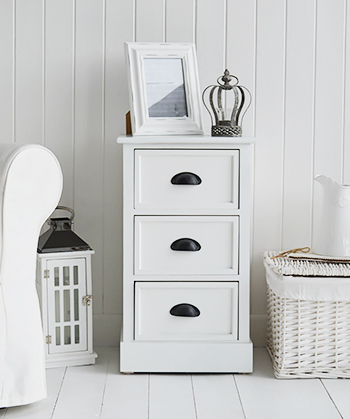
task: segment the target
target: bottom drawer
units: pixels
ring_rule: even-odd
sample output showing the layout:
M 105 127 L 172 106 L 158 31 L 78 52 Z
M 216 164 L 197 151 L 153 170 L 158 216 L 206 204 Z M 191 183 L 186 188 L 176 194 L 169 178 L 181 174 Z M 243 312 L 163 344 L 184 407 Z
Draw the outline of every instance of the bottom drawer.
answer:
M 238 335 L 238 282 L 160 282 L 135 282 L 135 340 L 238 340 Z

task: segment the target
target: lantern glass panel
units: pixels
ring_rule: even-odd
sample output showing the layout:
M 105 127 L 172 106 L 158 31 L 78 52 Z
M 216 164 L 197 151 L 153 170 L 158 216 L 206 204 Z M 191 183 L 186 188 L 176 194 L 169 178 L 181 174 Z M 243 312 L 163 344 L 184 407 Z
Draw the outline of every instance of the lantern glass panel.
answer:
M 60 322 L 60 291 L 55 291 L 55 321 L 56 323 Z
M 67 345 L 71 344 L 71 327 L 69 326 L 65 326 L 64 329 L 64 344 Z
M 79 327 L 79 325 L 75 325 L 75 344 L 79 344 L 80 342 Z
M 64 299 L 63 304 L 64 302 L 64 309 L 63 307 L 64 313 L 64 321 L 70 321 L 70 290 L 64 290 Z
M 73 277 L 74 285 L 78 285 L 78 266 L 76 265 L 74 265 L 73 270 Z
M 70 283 L 69 266 L 64 266 L 63 269 L 63 285 L 69 285 Z
M 55 286 L 59 286 L 59 267 L 55 267 L 54 270 L 54 282 Z
M 56 341 L 56 346 L 59 346 L 61 343 L 60 328 L 61 327 L 56 327 L 55 330 L 56 336 L 55 343 Z
M 77 321 L 79 320 L 79 291 L 78 289 L 74 289 L 74 320 Z

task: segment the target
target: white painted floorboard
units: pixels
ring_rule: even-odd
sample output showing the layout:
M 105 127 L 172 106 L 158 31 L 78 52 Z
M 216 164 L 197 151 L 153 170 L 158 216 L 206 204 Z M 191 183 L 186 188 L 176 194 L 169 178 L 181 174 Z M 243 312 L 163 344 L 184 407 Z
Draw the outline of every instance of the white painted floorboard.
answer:
M 149 419 L 177 419 L 181 418 L 192 419 L 196 419 L 196 414 L 192 388 L 191 375 L 183 374 L 152 374 L 150 377 L 149 404 Z
M 317 379 L 278 379 L 274 378 L 272 365 L 266 349 L 258 348 L 254 352 L 254 373 L 252 376 L 248 375 L 237 375 L 235 376 L 244 411 L 247 419 L 337 419 L 341 418 L 337 410 L 322 384 L 321 380 Z
M 201 419 L 228 418 L 240 419 L 245 417 L 244 414 L 236 385 L 235 376 L 231 374 L 220 375 L 212 374 L 192 375 L 195 404 L 197 417 Z
M 325 387 L 334 403 L 338 407 L 339 411 L 344 419 L 350 419 L 350 379 L 338 379 L 336 380 L 322 380 Z
M 56 406 L 52 418 L 55 419 L 77 419 L 100 418 L 102 405 L 107 377 L 108 363 L 110 355 L 106 350 L 99 353 L 100 360 L 94 365 L 67 368 L 64 380 Z
M 113 348 L 108 351 L 110 355 L 109 360 L 108 375 L 102 409 L 101 419 L 137 419 L 148 418 L 148 414 L 149 374 L 121 374 L 119 371 L 119 349 Z
M 56 404 L 65 375 L 66 371 L 66 368 L 47 369 L 47 398 L 41 401 L 29 405 L 23 406 L 7 409 L 6 413 L 3 417 L 7 419 L 11 418 L 15 419 L 19 418 L 24 419 L 48 419 L 52 417 L 52 413 Z M 0 412 L 0 418 L 3 418 Z
M 99 357 L 95 366 L 72 367 L 47 370 L 48 399 L 30 405 L 0 410 L 0 419 L 173 419 L 296 419 L 350 419 L 350 380 L 314 379 L 279 380 L 274 377 L 271 362 L 265 348 L 254 348 L 254 374 L 248 374 L 120 374 L 119 369 L 119 348 L 101 348 L 97 350 Z

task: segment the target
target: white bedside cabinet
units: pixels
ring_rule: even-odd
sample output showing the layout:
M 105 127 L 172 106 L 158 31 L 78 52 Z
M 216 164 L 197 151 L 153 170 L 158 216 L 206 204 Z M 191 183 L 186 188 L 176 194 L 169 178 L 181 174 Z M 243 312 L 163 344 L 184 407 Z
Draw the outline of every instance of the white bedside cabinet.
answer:
M 117 141 L 123 145 L 124 222 L 123 325 L 120 346 L 120 367 L 122 372 L 252 372 L 252 343 L 249 336 L 250 230 L 251 165 L 251 145 L 255 140 L 247 138 L 192 136 L 120 136 Z

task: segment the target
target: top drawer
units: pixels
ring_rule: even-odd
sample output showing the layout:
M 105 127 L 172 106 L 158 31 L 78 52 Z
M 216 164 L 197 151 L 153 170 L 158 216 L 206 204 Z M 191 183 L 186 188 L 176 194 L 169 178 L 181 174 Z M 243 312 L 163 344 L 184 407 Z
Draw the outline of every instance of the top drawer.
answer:
M 239 150 L 149 150 L 137 149 L 135 153 L 135 163 L 134 208 L 139 209 L 153 208 L 162 209 L 237 209 L 239 205 Z

